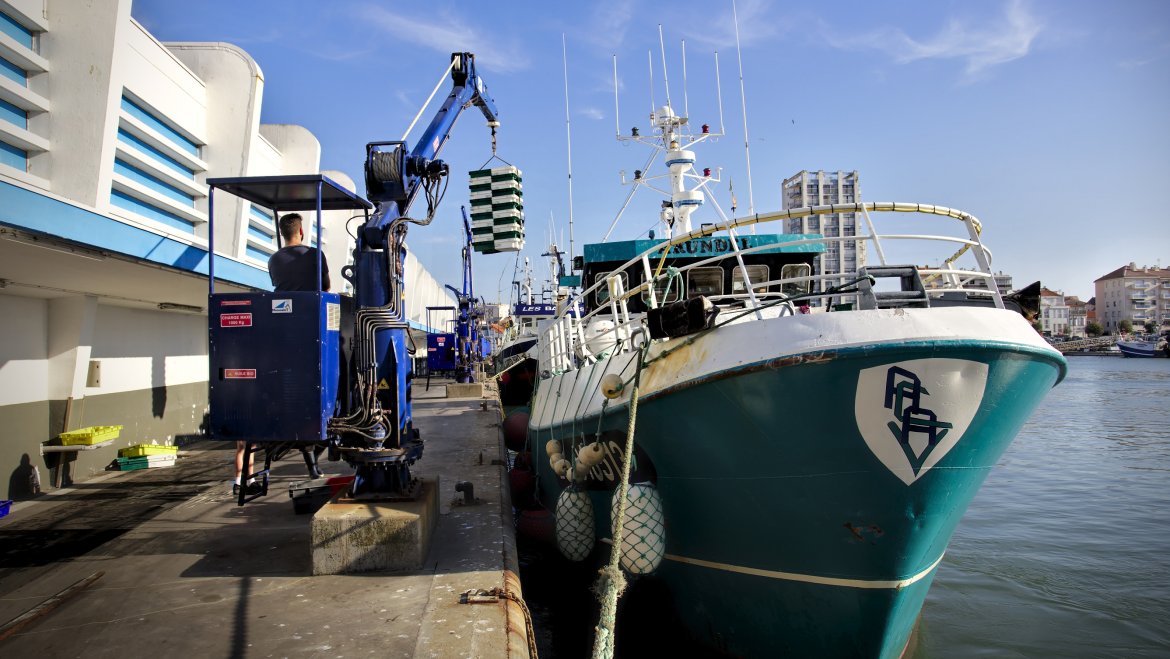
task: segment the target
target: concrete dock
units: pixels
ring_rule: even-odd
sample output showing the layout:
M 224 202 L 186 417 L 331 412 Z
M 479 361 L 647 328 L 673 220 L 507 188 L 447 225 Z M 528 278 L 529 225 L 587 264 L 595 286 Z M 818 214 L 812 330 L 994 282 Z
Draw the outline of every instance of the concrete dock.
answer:
M 239 508 L 229 490 L 234 446 L 204 441 L 182 448 L 176 467 L 110 473 L 30 501 L 16 503 L 0 525 L 0 652 L 7 657 L 345 657 L 530 657 L 530 642 L 518 576 L 498 403 L 489 398 L 444 398 L 444 386 L 432 384 L 430 392 L 415 387 L 415 423 L 427 445 L 413 474 L 436 483 L 440 513 L 422 570 L 312 576 L 310 525 L 313 515 L 295 515 L 287 485 L 305 480 L 305 468 L 297 451 L 275 465 L 269 495 Z M 472 482 L 476 501 L 468 505 L 454 487 L 457 481 Z M 347 473 L 344 463 L 321 463 L 327 474 Z M 468 590 L 480 595 L 463 604 L 460 595 Z M 96 574 L 92 583 L 74 586 Z

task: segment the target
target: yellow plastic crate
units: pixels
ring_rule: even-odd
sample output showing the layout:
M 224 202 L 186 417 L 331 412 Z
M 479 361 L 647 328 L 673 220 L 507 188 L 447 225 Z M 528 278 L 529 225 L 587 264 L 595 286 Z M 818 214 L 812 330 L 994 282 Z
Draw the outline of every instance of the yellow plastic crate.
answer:
M 177 446 L 145 444 L 137 444 L 119 450 L 119 456 L 127 458 L 161 455 L 175 455 L 178 450 Z
M 62 445 L 93 445 L 108 440 L 117 438 L 123 426 L 98 426 L 83 428 L 78 430 L 66 432 L 59 435 Z

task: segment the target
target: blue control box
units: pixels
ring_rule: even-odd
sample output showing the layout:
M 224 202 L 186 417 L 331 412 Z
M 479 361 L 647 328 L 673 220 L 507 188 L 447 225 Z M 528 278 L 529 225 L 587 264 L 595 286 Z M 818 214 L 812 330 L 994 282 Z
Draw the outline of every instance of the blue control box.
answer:
M 335 293 L 301 292 L 212 294 L 209 298 L 209 371 L 210 435 L 213 439 L 264 442 L 315 442 L 327 439 L 327 425 L 337 406 L 339 334 L 341 319 L 340 296 Z
M 453 371 L 456 367 L 456 335 L 452 333 L 433 333 L 427 335 L 427 365 L 429 372 Z

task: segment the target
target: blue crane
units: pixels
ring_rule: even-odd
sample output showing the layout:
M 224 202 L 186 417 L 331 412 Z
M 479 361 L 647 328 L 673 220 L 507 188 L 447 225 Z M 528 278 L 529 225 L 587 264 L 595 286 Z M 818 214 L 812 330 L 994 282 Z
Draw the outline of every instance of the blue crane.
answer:
M 353 264 L 341 272 L 354 288 L 353 300 L 329 292 L 215 293 L 215 254 L 209 260 L 210 436 L 247 442 L 250 450 L 265 451 L 266 466 L 252 476 L 262 477 L 265 494 L 270 463 L 291 448 L 301 448 L 312 472 L 316 466 L 310 449 L 328 449 L 330 459 L 343 459 L 356 468 L 352 496 L 410 496 L 416 486 L 408 468 L 422 456 L 423 444 L 412 423 L 410 337 L 405 305 L 406 236 L 409 225 L 430 225 L 445 190 L 449 166 L 438 157 L 463 109 L 478 107 L 491 127 L 493 152 L 498 124 L 496 107 L 476 69 L 473 53 L 451 54 L 452 90 L 412 149 L 405 141 L 371 142 L 366 147 L 365 179 L 369 204 L 322 175 L 210 179 L 209 225 L 214 236 L 214 190 L 225 190 L 273 213 L 317 209 L 317 245 L 320 241 L 320 210 L 347 209 L 362 213 L 365 219 L 356 234 Z M 425 214 L 410 215 L 420 191 L 426 202 Z

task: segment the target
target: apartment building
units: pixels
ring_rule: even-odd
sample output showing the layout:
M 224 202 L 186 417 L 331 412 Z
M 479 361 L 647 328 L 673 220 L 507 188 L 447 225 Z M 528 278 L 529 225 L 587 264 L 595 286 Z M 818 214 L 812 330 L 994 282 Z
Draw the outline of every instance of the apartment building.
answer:
M 1051 290 L 1047 288 L 1041 288 L 1040 309 L 1041 332 L 1048 336 L 1065 336 L 1069 334 L 1069 320 L 1070 312 L 1065 296 L 1062 292 Z
M 840 213 L 828 215 L 818 215 L 786 220 L 785 232 L 790 233 L 808 233 L 821 234 L 828 238 L 845 238 L 839 241 L 829 241 L 825 243 L 825 252 L 818 257 L 814 267 L 814 275 L 830 275 L 854 272 L 857 268 L 865 265 L 865 247 L 855 239 L 848 239 L 857 235 L 858 218 L 856 213 Z M 814 172 L 804 170 L 784 180 L 782 184 L 782 200 L 784 209 L 840 203 L 855 203 L 860 197 L 859 177 L 856 171 L 826 172 L 822 170 Z M 841 282 L 834 280 L 818 283 L 818 291 Z
M 1136 331 L 1141 331 L 1144 325 L 1151 320 L 1158 328 L 1170 328 L 1170 269 L 1146 266 L 1140 267 L 1132 262 L 1095 280 L 1095 310 L 1098 321 L 1106 331 L 1111 333 L 1119 331 L 1120 323 L 1128 319 Z
M 1085 338 L 1089 311 L 1089 305 L 1075 296 L 1066 296 L 1065 301 L 1069 311 L 1068 335 L 1077 338 Z

